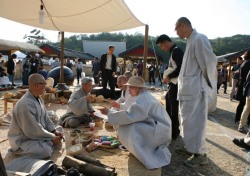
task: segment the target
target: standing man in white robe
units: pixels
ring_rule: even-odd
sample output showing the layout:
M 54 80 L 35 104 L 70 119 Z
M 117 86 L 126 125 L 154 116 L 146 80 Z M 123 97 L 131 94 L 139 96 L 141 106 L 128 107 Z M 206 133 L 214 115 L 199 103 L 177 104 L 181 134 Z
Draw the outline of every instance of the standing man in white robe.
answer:
M 81 88 L 77 89 L 76 91 L 72 93 L 68 102 L 68 107 L 66 113 L 59 119 L 58 124 L 64 127 L 76 128 L 77 127 L 81 124 L 83 123 L 87 124 L 92 121 L 92 117 L 94 117 L 94 110 L 90 103 L 94 100 L 94 98 L 90 93 L 92 89 L 94 84 L 92 79 L 88 77 L 85 77 L 81 79 Z
M 126 85 L 128 85 L 131 96 L 135 97 L 135 102 L 129 106 L 127 110 L 121 110 L 119 111 L 111 110 L 106 107 L 100 111 L 108 116 L 108 122 L 112 125 L 119 125 L 118 134 L 119 140 L 123 146 L 124 146 L 148 169 L 160 168 L 161 167 L 169 164 L 171 159 L 171 154 L 169 150 L 168 151 L 168 146 L 171 141 L 171 122 L 169 117 L 165 109 L 161 104 L 150 92 L 146 90 L 145 82 L 140 76 L 131 77 Z
M 179 101 L 180 117 L 182 118 L 183 132 L 183 138 L 185 147 L 176 150 L 177 153 L 188 154 L 193 154 L 184 162 L 184 166 L 193 167 L 203 164 L 208 164 L 208 160 L 206 154 L 205 139 L 206 141 L 206 129 L 208 114 L 208 95 L 212 90 L 217 88 L 212 86 L 212 81 L 215 77 L 217 60 L 212 48 L 208 39 L 205 35 L 199 33 L 194 29 L 193 29 L 190 21 L 185 17 L 180 17 L 176 23 L 175 30 L 178 36 L 183 39 L 186 38 L 187 40 L 187 44 L 183 59 L 181 70 L 178 79 L 178 97 Z
M 54 124 L 49 118 L 43 102 L 38 96 L 41 95 L 45 92 L 46 82 L 42 75 L 36 73 L 29 76 L 29 89 L 17 103 L 13 110 L 11 114 L 11 122 L 8 133 L 8 138 L 10 145 L 9 152 L 21 156 L 25 156 L 33 158 L 42 159 L 47 158 L 51 156 L 53 150 L 53 146 L 59 144 L 63 138 L 62 131 L 62 127 L 55 128 Z

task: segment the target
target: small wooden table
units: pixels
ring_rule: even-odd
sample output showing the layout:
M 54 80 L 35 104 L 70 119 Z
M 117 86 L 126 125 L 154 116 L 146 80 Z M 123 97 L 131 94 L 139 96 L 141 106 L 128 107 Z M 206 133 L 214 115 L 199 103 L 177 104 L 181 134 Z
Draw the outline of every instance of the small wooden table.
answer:
M 4 101 L 4 114 L 7 114 L 7 109 L 8 103 L 12 103 L 13 104 L 13 108 L 14 107 L 19 99 L 9 98 L 2 98 L 0 99 Z

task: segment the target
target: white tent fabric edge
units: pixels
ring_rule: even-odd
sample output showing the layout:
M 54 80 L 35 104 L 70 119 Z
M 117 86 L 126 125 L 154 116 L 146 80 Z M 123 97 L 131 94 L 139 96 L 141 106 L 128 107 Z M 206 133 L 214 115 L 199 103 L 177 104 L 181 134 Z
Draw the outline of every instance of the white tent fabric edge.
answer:
M 23 1 L 9 0 L 0 0 L 0 16 L 7 19 L 23 24 L 49 30 L 69 32 L 76 33 L 89 33 L 110 32 L 134 28 L 145 25 L 135 17 L 123 0 L 75 0 L 71 1 L 65 0 L 42 0 L 44 7 L 44 23 L 42 24 L 39 23 L 39 12 L 41 1 L 27 0 Z

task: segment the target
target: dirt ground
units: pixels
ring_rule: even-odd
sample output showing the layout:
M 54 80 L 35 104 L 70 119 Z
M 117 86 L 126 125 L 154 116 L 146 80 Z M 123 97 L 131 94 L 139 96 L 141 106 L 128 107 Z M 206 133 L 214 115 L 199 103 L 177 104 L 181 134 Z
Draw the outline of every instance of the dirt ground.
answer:
M 184 144 L 181 137 L 178 138 L 170 144 L 169 148 L 172 154 L 171 164 L 162 168 L 161 173 L 157 171 L 150 171 L 141 173 L 134 171 L 137 168 L 132 166 L 135 165 L 127 160 L 126 161 L 127 167 L 122 168 L 127 170 L 126 172 L 121 172 L 122 174 L 117 175 L 129 175 L 133 176 L 144 175 L 149 175 L 156 176 L 154 175 L 171 176 L 238 176 L 244 176 L 248 167 L 250 167 L 250 163 L 247 162 L 246 157 L 247 151 L 236 146 L 232 143 L 232 139 L 236 137 L 244 138 L 245 134 L 239 133 L 237 130 L 238 124 L 234 124 L 234 118 L 235 112 L 238 102 L 229 100 L 229 94 L 223 94 L 222 89 L 217 97 L 217 110 L 209 116 L 207 127 L 207 138 L 206 136 L 207 153 L 209 160 L 209 165 L 205 166 L 201 166 L 192 169 L 188 168 L 183 165 L 183 161 L 187 159 L 187 157 L 175 153 L 174 150 L 178 147 L 180 147 Z M 4 159 L 6 157 L 8 146 L 9 148 L 8 141 L 5 141 L 8 129 L 8 126 L 0 126 L 0 151 Z M 57 107 L 57 114 L 63 113 L 66 109 L 66 105 L 62 105 Z M 60 149 L 57 151 L 61 152 L 60 157 L 58 157 L 56 162 L 62 161 L 64 151 Z M 0 113 L 4 112 L 3 111 L 3 103 L 4 102 L 0 101 Z M 53 106 L 47 106 L 48 110 Z M 228 93 L 231 91 L 229 86 Z M 130 166 L 130 172 L 127 171 Z M 156 96 L 160 96 L 158 93 Z

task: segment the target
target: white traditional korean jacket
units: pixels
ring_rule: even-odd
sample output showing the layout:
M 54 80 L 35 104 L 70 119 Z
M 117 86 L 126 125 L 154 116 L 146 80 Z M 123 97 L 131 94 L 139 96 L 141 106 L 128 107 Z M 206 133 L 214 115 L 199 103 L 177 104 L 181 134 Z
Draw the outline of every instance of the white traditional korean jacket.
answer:
M 118 111 L 110 110 L 108 113 L 108 120 L 111 125 L 119 125 L 118 134 L 119 140 L 139 161 L 143 163 L 146 168 L 150 169 L 159 168 L 170 163 L 171 158 L 171 154 L 167 147 L 171 141 L 171 123 L 170 118 L 165 109 L 151 94 L 151 93 L 146 90 L 144 90 L 135 98 L 135 102 L 129 106 L 127 110 L 122 110 Z
M 201 92 L 204 91 L 209 94 L 213 89 L 212 84 L 216 76 L 216 67 L 217 61 L 216 57 L 206 36 L 199 33 L 198 34 L 194 28 L 191 36 L 187 40 L 187 44 L 183 59 L 182 67 L 181 68 L 178 79 L 178 100 L 190 100 L 195 99 L 201 96 Z
M 121 92 L 121 96 L 117 101 L 119 104 L 120 102 L 120 110 L 127 110 L 128 107 L 135 101 L 135 97 L 132 97 L 130 93 L 129 92 L 129 88 L 128 85 L 125 91 L 124 90 Z

